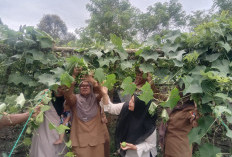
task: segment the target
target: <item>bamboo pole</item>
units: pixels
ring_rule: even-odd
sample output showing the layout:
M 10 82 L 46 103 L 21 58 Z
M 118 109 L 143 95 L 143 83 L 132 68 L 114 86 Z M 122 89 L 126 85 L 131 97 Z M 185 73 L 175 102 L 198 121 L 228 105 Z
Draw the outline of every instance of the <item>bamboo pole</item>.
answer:
M 84 50 L 80 51 L 78 51 L 78 48 L 72 47 L 60 47 L 54 46 L 53 49 L 54 52 L 73 52 L 80 53 L 84 52 Z M 134 53 L 140 49 L 126 49 L 124 50 L 128 53 Z M 159 53 L 163 54 L 163 51 L 159 49 L 154 50 Z

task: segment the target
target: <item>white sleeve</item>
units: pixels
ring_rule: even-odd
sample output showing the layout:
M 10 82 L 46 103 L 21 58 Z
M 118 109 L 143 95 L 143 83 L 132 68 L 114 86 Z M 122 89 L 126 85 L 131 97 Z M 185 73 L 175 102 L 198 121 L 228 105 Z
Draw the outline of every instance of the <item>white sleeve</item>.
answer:
M 119 115 L 123 106 L 124 102 L 120 103 L 114 104 L 110 101 L 110 98 L 108 104 L 106 105 L 103 104 L 103 100 L 101 98 L 100 105 L 103 109 L 104 107 L 104 111 L 110 113 L 110 114 Z
M 152 153 L 152 157 L 153 156 L 157 155 L 156 142 L 156 130 L 154 130 L 154 132 L 146 139 L 145 140 L 145 141 L 137 145 L 136 144 L 137 149 L 137 153 L 139 157 L 141 157 L 145 152 L 146 154 L 150 152 Z

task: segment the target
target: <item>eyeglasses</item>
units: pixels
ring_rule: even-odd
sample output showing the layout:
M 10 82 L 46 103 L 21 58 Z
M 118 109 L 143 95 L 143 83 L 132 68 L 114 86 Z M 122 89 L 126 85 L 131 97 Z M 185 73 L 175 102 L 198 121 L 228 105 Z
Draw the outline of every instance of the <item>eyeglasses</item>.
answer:
M 89 85 L 81 85 L 80 88 L 89 88 L 91 86 Z

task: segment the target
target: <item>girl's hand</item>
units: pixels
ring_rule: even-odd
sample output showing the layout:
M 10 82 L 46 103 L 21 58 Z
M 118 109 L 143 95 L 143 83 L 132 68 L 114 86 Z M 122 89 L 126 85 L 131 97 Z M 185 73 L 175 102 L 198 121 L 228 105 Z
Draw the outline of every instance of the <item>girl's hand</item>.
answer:
M 34 114 L 33 112 L 32 117 L 36 117 L 40 112 L 40 108 L 42 104 L 41 104 L 37 106 L 32 110 L 34 110 Z
M 60 90 L 61 89 L 64 96 L 66 98 L 73 94 L 73 93 L 75 86 L 76 82 L 72 82 L 71 86 L 70 87 L 69 89 L 68 87 L 64 85 L 60 86 Z
M 87 76 L 82 80 L 86 81 L 91 82 L 94 88 L 99 86 L 98 82 L 91 76 L 89 75 Z
M 130 143 L 126 143 L 126 147 L 122 147 L 121 143 L 120 142 L 121 149 L 124 150 L 137 150 L 137 149 L 136 145 Z
M 101 91 L 103 95 L 108 95 L 108 88 L 103 86 L 101 87 Z
M 74 67 L 73 71 L 72 76 L 77 76 L 81 73 L 82 69 L 82 67 L 77 68 L 79 67 Z

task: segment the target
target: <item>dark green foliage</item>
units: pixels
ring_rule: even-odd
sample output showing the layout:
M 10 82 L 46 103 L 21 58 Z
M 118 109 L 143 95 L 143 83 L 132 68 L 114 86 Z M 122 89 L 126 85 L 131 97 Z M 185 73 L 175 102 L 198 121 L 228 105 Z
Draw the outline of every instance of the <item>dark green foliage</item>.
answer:
M 38 82 L 42 79 L 45 83 L 47 80 L 43 78 L 39 78 L 43 75 L 41 74 L 50 73 L 54 66 L 58 66 L 58 61 L 56 57 L 52 52 L 53 42 L 51 38 L 45 33 L 37 30 L 32 27 L 21 27 L 19 32 L 16 32 L 7 28 L 6 26 L 0 26 L 0 30 L 3 35 L 1 37 L 0 42 L 2 46 L 1 51 L 2 51 L 1 55 L 0 53 L 1 59 L 0 67 L 1 65 L 1 70 L 0 74 L 2 78 L 0 82 L 5 87 L 2 89 L 1 96 L 3 96 L 6 94 L 12 94 L 16 93 L 23 92 L 27 98 L 31 98 L 31 96 L 36 94 L 36 91 L 40 91 L 44 87 Z M 50 80 L 54 82 L 56 80 Z
M 214 6 L 218 8 L 220 13 L 223 11 L 230 11 L 231 14 L 232 10 L 232 1 L 230 0 L 213 0 L 214 4 Z
M 88 3 L 86 7 L 90 14 L 91 18 L 88 21 L 88 26 L 85 28 L 81 30 L 77 31 L 81 38 L 83 43 L 88 43 L 91 41 L 93 42 L 98 41 L 103 42 L 110 39 L 110 34 L 115 34 L 121 38 L 124 39 L 132 40 L 132 36 L 136 35 L 135 34 L 135 30 L 133 27 L 133 23 L 135 15 L 135 10 L 127 0 L 91 0 L 89 4 Z
M 176 29 L 180 27 L 185 25 L 186 20 L 185 19 L 185 13 L 182 9 L 182 5 L 175 0 L 171 0 L 168 2 L 162 3 L 160 2 L 154 3 L 154 5 L 148 7 L 147 10 L 149 10 L 145 13 L 142 13 L 138 15 L 137 19 L 136 27 L 143 37 L 144 41 L 146 38 L 155 34 L 160 34 L 165 30 L 170 30 L 174 28 Z

